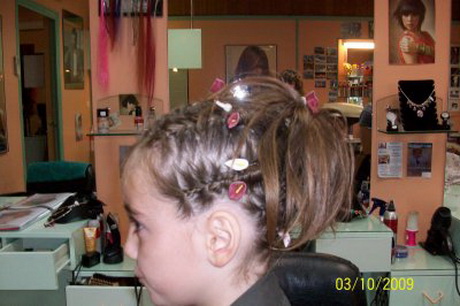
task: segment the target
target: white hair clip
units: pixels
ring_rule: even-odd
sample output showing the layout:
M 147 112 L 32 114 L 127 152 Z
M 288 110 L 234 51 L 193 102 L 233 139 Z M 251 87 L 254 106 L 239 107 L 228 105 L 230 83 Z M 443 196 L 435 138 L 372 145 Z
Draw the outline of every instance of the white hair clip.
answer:
M 283 241 L 283 244 L 286 249 L 290 244 L 291 242 L 291 237 L 289 233 L 288 232 L 284 233 L 285 232 L 280 232 L 278 233 L 280 237 Z
M 226 161 L 224 164 L 228 167 L 236 171 L 240 171 L 244 170 L 249 167 L 249 163 L 246 159 L 240 158 L 236 158 L 238 159 L 234 159 Z
M 231 104 L 222 102 L 218 100 L 215 101 L 215 102 L 217 106 L 218 106 L 226 112 L 230 112 L 232 109 L 233 108 Z

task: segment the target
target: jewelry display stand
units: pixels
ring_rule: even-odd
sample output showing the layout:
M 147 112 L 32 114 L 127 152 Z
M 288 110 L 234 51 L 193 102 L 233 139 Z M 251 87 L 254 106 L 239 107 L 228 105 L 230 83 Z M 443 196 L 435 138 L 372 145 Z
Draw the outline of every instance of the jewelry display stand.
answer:
M 435 130 L 440 129 L 437 118 L 436 99 L 434 80 L 401 80 L 398 83 L 401 122 L 405 131 L 412 131 Z
M 457 131 L 449 129 L 443 129 L 437 125 L 436 129 L 430 130 L 406 130 L 402 123 L 400 105 L 399 94 L 395 94 L 386 96 L 377 100 L 374 105 L 374 114 L 376 118 L 376 124 L 378 132 L 388 134 L 415 134 L 438 133 L 452 133 Z M 397 128 L 393 130 L 388 130 L 388 109 L 390 109 L 397 116 L 395 123 Z M 443 101 L 441 98 L 437 98 L 438 105 L 443 105 Z

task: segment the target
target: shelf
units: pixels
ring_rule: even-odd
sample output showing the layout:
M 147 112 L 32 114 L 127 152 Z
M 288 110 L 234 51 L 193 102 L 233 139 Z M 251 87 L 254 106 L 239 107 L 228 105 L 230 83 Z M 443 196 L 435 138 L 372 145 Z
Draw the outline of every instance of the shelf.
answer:
M 386 134 L 434 134 L 436 133 L 441 134 L 458 133 L 458 131 L 450 130 L 430 130 L 410 131 L 388 131 L 380 129 L 377 129 L 379 133 L 380 132 Z
M 143 130 L 136 130 L 132 129 L 134 130 L 109 130 L 109 131 L 104 133 L 98 132 L 92 132 L 87 134 L 87 136 L 141 136 L 143 132 Z

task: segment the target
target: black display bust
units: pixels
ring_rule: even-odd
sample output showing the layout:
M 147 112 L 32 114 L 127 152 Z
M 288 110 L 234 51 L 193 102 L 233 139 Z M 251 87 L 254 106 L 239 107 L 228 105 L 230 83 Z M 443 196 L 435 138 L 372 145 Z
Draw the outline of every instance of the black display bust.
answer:
M 435 130 L 439 129 L 437 118 L 436 101 L 435 88 L 433 80 L 400 80 L 398 84 L 400 107 L 401 122 L 405 131 L 428 130 Z

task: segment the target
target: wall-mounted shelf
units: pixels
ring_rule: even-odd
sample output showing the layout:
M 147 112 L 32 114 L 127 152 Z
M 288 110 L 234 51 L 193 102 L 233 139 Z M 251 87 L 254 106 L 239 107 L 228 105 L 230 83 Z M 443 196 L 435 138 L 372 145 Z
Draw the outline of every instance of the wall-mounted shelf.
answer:
M 376 129 L 378 130 L 378 132 L 386 134 L 432 134 L 436 133 L 441 134 L 458 133 L 458 131 L 450 130 L 430 130 L 410 131 L 388 131 L 380 129 Z
M 87 136 L 91 136 L 89 137 L 96 136 L 141 136 L 143 132 L 143 130 L 136 130 L 132 129 L 134 130 L 112 130 L 107 132 L 101 133 L 103 132 L 92 132 L 87 134 Z
M 393 94 L 377 100 L 375 107 L 374 114 L 376 116 L 377 130 L 378 132 L 386 134 L 404 135 L 405 134 L 446 134 L 453 135 L 459 132 L 455 130 L 431 129 L 433 130 L 411 130 L 409 131 L 403 130 L 403 125 L 401 121 L 401 117 L 399 109 L 399 98 L 398 94 Z M 386 128 L 387 127 L 386 110 L 387 107 L 390 107 L 393 111 L 397 113 L 397 121 L 398 131 L 387 131 Z M 442 111 L 443 100 L 437 96 L 437 103 L 438 107 L 437 111 L 439 115 Z M 439 125 L 439 119 L 438 122 Z

